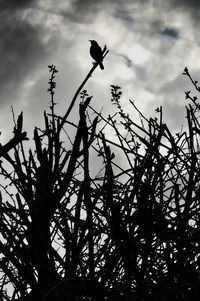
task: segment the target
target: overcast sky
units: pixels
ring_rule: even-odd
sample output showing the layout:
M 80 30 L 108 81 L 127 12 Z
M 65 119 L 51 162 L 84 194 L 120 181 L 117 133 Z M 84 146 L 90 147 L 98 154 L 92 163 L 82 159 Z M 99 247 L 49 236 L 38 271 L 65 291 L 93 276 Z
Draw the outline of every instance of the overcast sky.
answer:
M 184 108 L 186 102 L 184 98 L 184 91 L 188 89 L 188 80 L 182 75 L 183 69 L 187 66 L 196 79 L 200 79 L 200 62 L 199 58 L 200 50 L 200 33 L 199 29 L 200 9 L 200 0 L 170 0 L 166 1 L 162 0 L 101 0 L 97 1 L 89 0 L 0 0 L 0 109 L 0 129 L 5 133 L 12 124 L 10 105 L 14 107 L 17 115 L 23 109 L 26 127 L 30 127 L 41 123 L 43 112 L 48 106 L 49 96 L 47 92 L 48 72 L 48 64 L 55 64 L 59 71 L 57 78 L 56 100 L 59 104 L 57 108 L 59 115 L 65 111 L 75 91 L 92 66 L 92 60 L 89 54 L 89 39 L 96 39 L 102 47 L 106 44 L 110 51 L 104 62 L 105 70 L 98 68 L 87 86 L 89 94 L 94 95 L 92 104 L 98 108 L 104 106 L 106 114 L 114 109 L 110 103 L 110 84 L 120 85 L 123 90 L 123 106 L 128 109 L 128 100 L 132 99 L 146 113 L 153 112 L 156 107 L 163 105 L 164 117 L 169 123 L 172 128 L 180 128 L 185 115 Z M 4 140 L 5 134 L 0 138 Z

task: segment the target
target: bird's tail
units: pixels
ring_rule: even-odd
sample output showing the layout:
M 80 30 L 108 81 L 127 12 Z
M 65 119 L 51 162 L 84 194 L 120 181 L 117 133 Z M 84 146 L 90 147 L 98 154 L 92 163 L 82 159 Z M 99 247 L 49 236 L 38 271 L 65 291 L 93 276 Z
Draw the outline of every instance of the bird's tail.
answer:
M 101 62 L 99 62 L 99 65 L 102 70 L 104 69 L 103 63 Z

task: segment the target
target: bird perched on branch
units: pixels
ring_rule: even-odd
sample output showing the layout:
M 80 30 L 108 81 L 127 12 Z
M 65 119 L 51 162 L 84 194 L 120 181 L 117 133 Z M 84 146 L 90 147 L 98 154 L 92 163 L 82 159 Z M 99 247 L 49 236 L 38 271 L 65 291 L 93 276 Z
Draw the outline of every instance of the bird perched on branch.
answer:
M 102 61 L 103 59 L 103 52 L 101 48 L 95 40 L 88 40 L 91 42 L 90 53 L 91 57 L 99 64 L 101 69 L 103 70 L 104 68 Z

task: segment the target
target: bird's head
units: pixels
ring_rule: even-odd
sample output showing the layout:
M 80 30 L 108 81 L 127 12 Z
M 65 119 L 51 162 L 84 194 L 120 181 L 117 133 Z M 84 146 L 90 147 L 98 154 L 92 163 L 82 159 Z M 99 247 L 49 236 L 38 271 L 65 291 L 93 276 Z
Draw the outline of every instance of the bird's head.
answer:
M 96 44 L 98 43 L 94 40 L 88 40 L 90 41 L 92 45 Z

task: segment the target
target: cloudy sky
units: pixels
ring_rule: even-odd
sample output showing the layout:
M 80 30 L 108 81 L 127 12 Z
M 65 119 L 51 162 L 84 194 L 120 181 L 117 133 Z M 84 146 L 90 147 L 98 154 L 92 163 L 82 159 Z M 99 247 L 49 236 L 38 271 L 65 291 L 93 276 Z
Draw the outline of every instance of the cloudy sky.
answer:
M 41 124 L 43 112 L 48 106 L 49 96 L 47 92 L 48 72 L 48 64 L 55 64 L 59 71 L 57 78 L 56 100 L 59 104 L 57 108 L 58 115 L 64 113 L 75 91 L 92 66 L 92 60 L 89 54 L 89 39 L 96 39 L 102 47 L 106 44 L 110 51 L 104 61 L 105 69 L 97 68 L 86 88 L 89 94 L 93 95 L 93 105 L 99 109 L 102 105 L 106 113 L 112 112 L 113 107 L 110 103 L 110 84 L 120 85 L 123 90 L 123 97 L 122 101 L 125 108 L 129 109 L 128 99 L 132 99 L 146 113 L 154 112 L 155 107 L 163 105 L 164 117 L 172 128 L 180 128 L 185 116 L 184 105 L 185 107 L 184 91 L 188 89 L 189 85 L 188 81 L 182 74 L 184 67 L 187 66 L 196 79 L 200 79 L 200 62 L 199 58 L 200 50 L 200 33 L 199 29 L 200 5 L 199 0 L 170 0 L 166 1 L 162 0 L 102 0 L 96 1 L 90 0 L 0 0 L 0 110 L 0 129 L 4 131 L 0 140 L 4 140 L 12 123 L 10 107 L 12 105 L 16 113 L 24 110 L 25 126 L 29 128 Z

